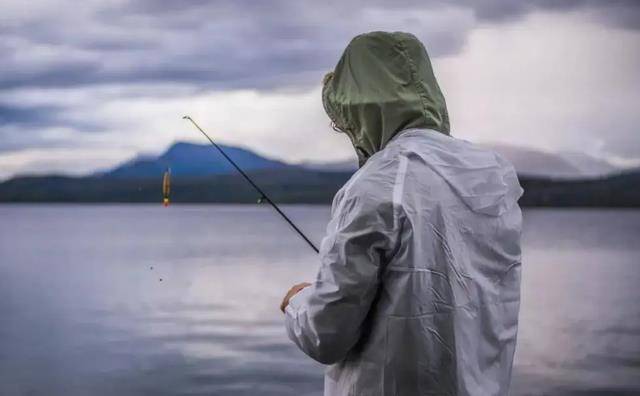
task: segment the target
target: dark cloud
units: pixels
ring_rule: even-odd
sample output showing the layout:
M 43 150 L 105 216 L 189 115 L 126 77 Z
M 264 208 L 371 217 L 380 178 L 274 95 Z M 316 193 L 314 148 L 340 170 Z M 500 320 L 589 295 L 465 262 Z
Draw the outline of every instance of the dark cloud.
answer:
M 516 24 L 525 17 L 539 11 L 561 13 L 580 12 L 597 23 L 596 28 L 640 30 L 640 1 L 622 0 L 520 0 L 397 0 L 361 0 L 294 1 L 284 0 L 134 0 L 114 2 L 94 1 L 81 2 L 59 1 L 31 3 L 28 10 L 19 0 L 8 0 L 0 8 L 0 153 L 27 148 L 70 147 L 77 145 L 83 132 L 107 132 L 112 140 L 130 116 L 111 102 L 134 97 L 144 102 L 217 91 L 244 89 L 269 90 L 304 90 L 317 85 L 324 73 L 334 65 L 347 42 L 357 34 L 373 30 L 409 30 L 424 41 L 432 57 L 454 56 L 464 49 L 471 31 L 482 25 Z M 611 139 L 602 150 L 630 157 L 637 157 L 635 139 Z M 634 122 L 626 122 L 618 128 L 622 136 Z M 76 94 L 81 99 L 64 100 L 65 93 Z M 115 92 L 105 94 L 102 89 Z
M 626 28 L 639 28 L 640 1 L 621 1 L 570 0 L 560 2 L 549 0 L 519 1 L 510 0 L 446 1 L 313 1 L 223 1 L 137 0 L 111 5 L 76 7 L 72 4 L 40 15 L 35 4 L 31 16 L 16 19 L 4 25 L 0 45 L 3 61 L 0 67 L 0 89 L 28 87 L 67 87 L 98 84 L 144 82 L 160 83 L 177 82 L 219 89 L 253 88 L 266 89 L 317 83 L 317 76 L 333 65 L 348 40 L 357 33 L 374 29 L 403 29 L 413 31 L 424 40 L 433 56 L 451 55 L 460 51 L 472 26 L 464 18 L 465 12 L 473 14 L 478 20 L 493 23 L 513 21 L 537 10 L 566 11 L 589 8 L 607 23 Z M 442 21 L 429 16 L 449 9 L 459 10 L 460 15 L 444 16 Z
M 0 103 L 0 132 L 6 131 L 6 127 L 19 127 L 26 131 L 30 130 L 36 130 L 42 128 L 54 128 L 59 127 L 88 132 L 96 132 L 103 131 L 105 127 L 90 121 L 80 121 L 69 118 L 67 115 L 66 107 L 50 105 L 33 105 L 29 106 Z M 0 145 L 0 149 L 6 149 L 9 137 L 5 136 Z
M 51 121 L 57 117 L 60 111 L 60 108 L 56 106 L 49 106 L 19 107 L 2 104 L 0 102 L 0 127 L 8 125 L 44 126 L 50 125 Z
M 636 0 L 565 0 L 561 1 L 551 0 L 514 1 L 504 0 L 468 0 L 463 3 L 473 9 L 476 16 L 480 21 L 497 22 L 510 22 L 523 17 L 532 12 L 539 11 L 565 12 L 579 10 L 589 10 L 595 13 L 596 18 L 607 25 L 614 27 L 628 29 L 640 29 L 640 2 Z

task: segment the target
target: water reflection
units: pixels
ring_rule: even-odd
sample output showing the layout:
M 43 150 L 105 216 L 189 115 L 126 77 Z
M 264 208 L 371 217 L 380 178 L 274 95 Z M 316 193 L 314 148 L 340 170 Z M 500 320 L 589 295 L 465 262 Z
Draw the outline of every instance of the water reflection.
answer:
M 0 314 L 6 319 L 0 329 L 0 394 L 95 395 L 165 394 L 170 395 L 316 395 L 322 393 L 322 366 L 304 357 L 286 338 L 277 304 L 290 284 L 313 277 L 316 257 L 268 208 L 233 206 L 176 206 L 167 210 L 150 206 L 0 206 Z M 513 395 L 556 394 L 577 395 L 610 394 L 637 394 L 640 387 L 640 317 L 639 302 L 640 212 L 528 211 L 525 217 L 525 263 L 520 335 L 513 384 Z M 328 207 L 293 207 L 286 210 L 319 242 L 328 214 Z

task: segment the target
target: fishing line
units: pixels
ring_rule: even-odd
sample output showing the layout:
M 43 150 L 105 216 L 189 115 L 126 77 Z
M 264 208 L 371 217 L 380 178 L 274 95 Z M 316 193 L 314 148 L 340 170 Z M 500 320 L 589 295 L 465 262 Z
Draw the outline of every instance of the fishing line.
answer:
M 311 241 L 288 217 L 270 198 L 228 155 L 224 151 L 220 146 L 215 143 L 212 139 L 190 116 L 186 115 L 181 118 L 189 121 L 207 138 L 214 148 L 218 150 L 219 152 L 244 178 L 260 195 L 258 202 L 268 202 L 275 210 L 304 240 L 316 253 L 320 253 L 318 249 Z

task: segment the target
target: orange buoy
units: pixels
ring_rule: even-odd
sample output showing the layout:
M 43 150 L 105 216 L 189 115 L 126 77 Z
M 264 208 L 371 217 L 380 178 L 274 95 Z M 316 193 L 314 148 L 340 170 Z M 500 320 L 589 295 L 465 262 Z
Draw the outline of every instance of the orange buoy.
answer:
M 170 200 L 170 176 L 171 172 L 169 167 L 165 172 L 163 178 L 162 186 L 163 200 L 163 204 L 165 207 L 169 206 Z

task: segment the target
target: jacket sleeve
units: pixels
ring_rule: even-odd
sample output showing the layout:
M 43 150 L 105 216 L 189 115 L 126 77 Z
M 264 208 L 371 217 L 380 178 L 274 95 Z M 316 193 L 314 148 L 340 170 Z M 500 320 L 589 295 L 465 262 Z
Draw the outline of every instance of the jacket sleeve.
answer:
M 322 242 L 320 253 L 321 264 L 315 282 L 294 296 L 285 310 L 288 336 L 306 354 L 320 363 L 331 364 L 342 360 L 356 343 L 360 337 L 364 320 L 370 309 L 380 283 L 380 270 L 385 261 L 391 246 L 394 234 L 391 207 L 386 208 L 370 197 L 344 197 L 329 223 L 326 236 Z

